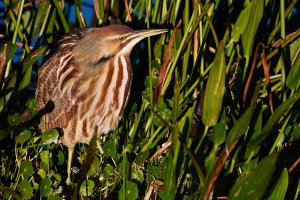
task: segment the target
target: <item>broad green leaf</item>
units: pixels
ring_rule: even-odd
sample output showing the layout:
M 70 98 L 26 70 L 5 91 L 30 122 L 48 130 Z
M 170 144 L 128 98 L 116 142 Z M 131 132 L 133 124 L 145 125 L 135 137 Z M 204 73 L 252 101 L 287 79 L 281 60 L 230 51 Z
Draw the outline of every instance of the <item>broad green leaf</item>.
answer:
M 105 142 L 103 148 L 105 157 L 113 157 L 113 158 L 115 157 L 117 152 L 116 145 L 113 141 L 114 140 L 109 140 Z
M 218 148 L 212 148 L 208 156 L 206 157 L 205 162 L 205 167 L 207 174 L 210 174 L 212 169 L 213 169 L 213 167 L 215 164 L 215 162 L 217 158 Z
M 31 40 L 33 40 L 41 26 L 44 21 L 48 19 L 46 18 L 47 14 L 47 10 L 49 6 L 49 0 L 44 0 L 46 1 L 43 1 L 38 4 L 38 8 L 35 18 L 35 20 L 31 37 Z
M 96 157 L 95 157 L 92 163 L 88 172 L 88 176 L 92 176 L 96 174 L 99 169 L 100 171 L 100 162 L 98 158 Z
M 225 141 L 226 137 L 226 113 L 224 112 L 223 111 L 220 122 L 215 125 L 213 129 L 213 140 L 214 144 L 213 144 L 215 149 Z
M 239 119 L 235 124 L 229 133 L 228 136 L 226 140 L 226 145 L 230 146 L 233 142 L 246 133 L 248 129 L 252 115 L 256 107 L 256 103 L 253 103 L 253 105 L 251 105 Z
M 191 132 L 192 125 L 193 121 L 194 114 L 196 106 L 196 101 L 195 101 L 192 107 L 189 108 L 183 117 L 182 116 L 178 124 L 180 131 L 181 134 L 182 132 L 181 138 L 184 142 L 185 141 L 189 139 L 189 135 Z
M 257 33 L 260 22 L 264 13 L 264 0 L 253 0 L 252 3 L 251 9 L 248 22 L 245 30 L 243 34 L 242 35 L 242 43 L 243 53 L 246 58 L 250 58 L 252 54 L 253 45 L 256 33 Z
M 286 84 L 288 88 L 289 87 L 292 90 L 298 90 L 298 89 L 300 85 L 300 77 L 299 79 L 300 75 L 300 53 L 298 53 L 297 57 L 293 64 L 291 69 L 288 75 Z
M 247 150 L 246 154 L 249 155 L 252 153 L 253 154 L 254 152 L 259 146 L 268 136 L 269 134 L 272 130 L 278 123 L 283 116 L 288 112 L 295 103 L 296 102 L 300 99 L 300 92 L 299 92 L 292 95 L 277 108 L 274 112 L 269 118 L 267 122 L 265 124 L 262 130 L 262 132 L 259 136 L 254 139 L 250 140 L 250 141 L 248 144 Z
M 290 110 L 294 103 L 300 99 L 300 92 L 298 92 L 291 96 L 278 107 L 271 116 L 268 120 L 264 127 L 263 128 L 262 132 L 265 133 L 269 133 L 274 127 L 278 122 L 283 115 Z
M 264 0 L 253 0 L 252 3 L 249 19 L 245 30 L 243 34 L 241 39 L 242 41 L 242 52 L 246 60 L 245 66 L 243 70 L 242 79 L 243 81 L 245 78 L 246 74 L 249 64 L 249 58 L 251 57 L 253 48 L 254 48 L 254 42 L 258 29 L 258 27 L 263 16 L 264 10 Z
M 16 142 L 20 144 L 22 144 L 28 140 L 31 136 L 32 134 L 30 130 L 25 130 L 19 134 L 16 138 Z
M 271 194 L 268 198 L 268 200 L 272 200 L 285 199 L 286 192 L 288 187 L 289 178 L 288 177 L 288 172 L 286 168 L 285 167 L 282 171 L 282 172 L 279 179 L 276 184 L 273 188 Z
M 93 192 L 95 185 L 95 183 L 91 180 L 86 180 L 82 182 L 80 189 L 80 194 L 84 196 L 90 196 Z
M 50 178 L 44 178 L 46 179 L 42 179 L 40 185 L 40 194 L 45 197 L 46 197 L 50 196 L 52 192 L 52 188 L 51 187 L 52 183 Z
M 29 181 L 25 179 L 26 180 L 22 180 L 19 184 L 18 187 L 18 191 L 21 193 L 22 199 L 31 199 L 31 198 L 33 194 L 33 189 Z
M 202 120 L 205 126 L 210 126 L 208 127 L 215 125 L 218 121 L 220 113 L 222 108 L 223 96 L 225 92 L 225 72 L 226 72 L 225 68 L 226 66 L 224 52 L 224 46 L 223 42 L 221 42 L 218 48 L 214 61 L 212 62 L 210 71 L 206 87 L 204 96 L 203 109 Z
M 144 180 L 144 175 L 141 169 L 137 168 L 133 168 L 131 171 L 131 178 L 136 180 L 140 182 L 141 184 Z
M 154 165 L 150 165 L 152 166 L 149 166 L 148 170 L 147 170 L 149 174 L 150 172 L 151 176 L 155 176 L 153 177 L 157 179 L 160 177 L 160 172 L 161 174 L 160 168 Z
M 42 151 L 40 154 L 40 155 L 42 162 L 46 163 L 45 164 L 49 163 L 50 155 L 48 150 L 44 150 L 46 151 Z
M 35 116 L 38 112 L 36 105 L 35 99 L 30 99 L 26 102 L 26 106 L 29 108 L 32 115 L 33 116 Z
M 136 159 L 135 158 L 136 163 L 140 164 L 144 163 L 149 156 L 149 151 L 147 150 L 148 151 L 144 151 L 137 154 Z
M 55 186 L 61 183 L 61 175 L 57 173 L 55 174 L 54 174 L 51 176 L 55 178 L 54 181 L 53 185 Z
M 41 168 L 41 169 L 38 170 L 38 173 L 42 179 L 45 179 L 47 175 L 45 170 Z
M 65 157 L 63 152 L 61 151 L 60 150 L 57 154 L 57 159 L 58 161 L 57 165 L 59 165 L 59 166 L 63 164 L 65 161 Z
M 59 134 L 57 130 L 56 129 L 52 129 L 47 131 L 46 130 L 43 134 L 42 132 L 42 139 L 43 143 L 48 144 L 53 142 L 56 143 L 59 136 Z
M 249 173 L 245 176 L 238 179 L 235 183 L 231 189 L 229 193 L 228 199 L 246 200 L 250 199 L 254 199 L 258 200 L 263 198 L 264 195 L 276 166 L 276 161 L 278 156 L 277 154 L 273 154 L 271 155 L 266 157 L 262 160 L 260 162 L 257 167 L 254 171 Z
M 22 69 L 23 77 L 20 84 L 19 88 L 19 92 L 20 91 L 24 89 L 27 88 L 31 80 L 32 70 L 32 66 L 39 58 L 43 53 L 45 51 L 45 47 L 41 47 L 35 51 L 24 60 Z
M 6 57 L 5 64 L 13 57 L 16 51 L 16 47 L 17 49 L 16 45 L 15 45 L 10 41 L 7 42 L 0 46 L 0 52 L 4 51 L 5 49 L 6 53 L 5 52 Z
M 103 172 L 105 177 L 108 178 L 109 178 L 109 176 L 113 175 L 114 171 L 114 167 L 109 164 L 108 164 L 104 167 Z
M 14 126 L 20 123 L 20 114 L 19 113 L 15 113 L 11 115 L 8 115 L 7 119 L 8 123 L 10 126 Z
M 22 174 L 25 180 L 26 179 L 27 179 L 31 177 L 33 173 L 33 169 L 32 164 L 29 160 L 26 160 L 22 161 L 22 162 L 20 166 L 20 174 Z
M 292 142 L 300 140 L 300 125 L 299 125 L 296 127 L 295 128 L 291 134 L 290 142 Z
M 126 182 L 126 183 L 122 185 L 120 191 L 118 192 L 119 196 L 118 194 L 118 199 L 123 200 L 123 199 L 127 199 L 134 200 L 138 198 L 138 189 L 136 183 L 129 181 Z M 125 198 L 123 192 L 125 191 Z
M 176 176 L 173 161 L 172 151 L 168 151 L 168 156 L 166 159 L 168 160 L 167 165 L 167 167 L 163 172 L 164 189 L 160 194 L 161 198 L 164 200 L 174 199 L 175 198 L 177 182 L 176 181 Z
M 24 59 L 22 71 L 22 74 L 29 70 L 29 69 L 43 54 L 46 48 L 44 47 L 40 47 L 40 48 L 36 50 Z
M 232 45 L 232 43 L 237 42 L 239 41 L 240 37 L 244 32 L 248 23 L 251 9 L 252 4 L 252 0 L 241 12 L 235 24 L 233 25 L 231 34 L 231 38 L 229 42 L 228 46 Z

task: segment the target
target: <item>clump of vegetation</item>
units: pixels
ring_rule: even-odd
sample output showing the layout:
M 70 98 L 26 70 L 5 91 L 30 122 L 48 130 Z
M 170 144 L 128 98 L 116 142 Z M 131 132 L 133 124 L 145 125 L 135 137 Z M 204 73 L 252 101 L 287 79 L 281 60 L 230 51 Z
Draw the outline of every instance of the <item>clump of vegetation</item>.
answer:
M 135 29 L 160 28 L 169 28 L 169 33 L 145 40 L 135 48 L 131 56 L 134 76 L 130 101 L 117 129 L 90 146 L 81 144 L 76 145 L 72 171 L 74 186 L 66 186 L 66 147 L 51 142 L 59 137 L 58 131 L 53 130 L 42 133 L 38 128 L 41 113 L 35 108 L 34 91 L 38 71 L 48 52 L 58 39 L 74 28 L 85 28 L 87 24 L 84 1 L 71 2 L 62 0 L 11 1 L 5 0 L 1 5 L 0 24 L 1 28 L 0 59 L 0 147 L 1 170 L 0 175 L 0 199 L 65 199 L 75 198 L 100 199 L 207 199 L 211 198 L 246 199 L 297 199 L 300 191 L 299 170 L 299 158 L 300 118 L 299 114 L 300 54 L 299 2 L 295 0 L 265 1 L 260 0 L 230 1 L 211 0 L 205 1 L 127 1 L 93 1 L 95 15 L 92 25 L 97 27 L 115 23 L 123 23 Z M 96 155 L 83 181 L 78 178 L 85 165 L 85 160 L 91 152 Z M 75 22 L 69 20 L 70 8 L 74 8 Z

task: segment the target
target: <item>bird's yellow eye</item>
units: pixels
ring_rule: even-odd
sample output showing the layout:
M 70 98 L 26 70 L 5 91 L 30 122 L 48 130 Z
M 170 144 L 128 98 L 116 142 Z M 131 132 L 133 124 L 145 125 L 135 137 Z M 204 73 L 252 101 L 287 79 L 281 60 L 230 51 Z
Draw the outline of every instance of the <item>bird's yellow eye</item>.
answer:
M 118 40 L 122 41 L 126 39 L 126 36 L 122 35 L 123 36 L 119 36 L 118 39 Z

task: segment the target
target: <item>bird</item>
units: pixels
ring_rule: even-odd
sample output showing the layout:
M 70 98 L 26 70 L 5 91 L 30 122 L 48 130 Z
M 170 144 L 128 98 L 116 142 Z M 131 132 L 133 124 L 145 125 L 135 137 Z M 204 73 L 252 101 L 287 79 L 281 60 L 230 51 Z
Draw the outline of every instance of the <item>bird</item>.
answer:
M 58 41 L 56 49 L 53 52 L 40 68 L 38 78 L 35 97 L 36 99 L 36 105 L 39 110 L 43 110 L 50 101 L 53 105 L 53 110 L 43 115 L 39 126 L 42 132 L 53 129 L 59 129 L 62 133 L 56 142 L 64 144 L 68 149 L 67 177 L 66 184 L 72 184 L 71 177 L 71 166 L 74 148 L 77 143 L 89 143 L 94 136 L 98 138 L 102 135 L 107 133 L 117 127 L 123 113 L 129 97 L 132 80 L 132 68 L 130 60 L 130 54 L 134 46 L 141 40 L 148 37 L 166 33 L 166 29 L 135 30 L 125 25 L 111 25 L 98 28 L 87 28 L 74 30 L 64 36 Z

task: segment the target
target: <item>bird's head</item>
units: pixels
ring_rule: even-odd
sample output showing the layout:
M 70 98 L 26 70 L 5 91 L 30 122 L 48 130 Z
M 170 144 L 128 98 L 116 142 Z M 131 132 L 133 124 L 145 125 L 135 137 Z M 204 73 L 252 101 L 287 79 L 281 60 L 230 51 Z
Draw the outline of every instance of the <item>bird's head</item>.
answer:
M 167 29 L 161 29 L 139 30 L 137 31 L 123 25 L 113 25 L 105 27 L 89 29 L 86 30 L 84 38 L 75 46 L 74 51 L 78 58 L 85 63 L 98 63 L 106 60 L 114 56 L 118 55 L 129 56 L 131 52 L 133 47 L 141 40 L 148 37 L 160 34 L 167 32 Z

